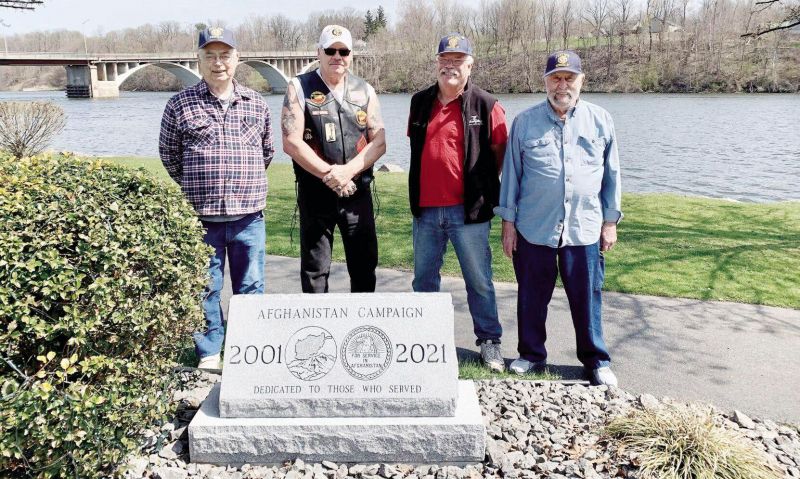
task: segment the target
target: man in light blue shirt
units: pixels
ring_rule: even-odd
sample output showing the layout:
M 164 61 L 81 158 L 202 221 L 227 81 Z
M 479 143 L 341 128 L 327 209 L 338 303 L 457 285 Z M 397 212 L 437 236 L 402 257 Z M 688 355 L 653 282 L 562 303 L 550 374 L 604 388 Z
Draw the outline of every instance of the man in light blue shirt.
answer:
M 601 321 L 601 293 L 604 277 L 604 252 L 610 250 L 617 241 L 616 225 L 622 217 L 621 202 L 620 168 L 613 122 L 609 113 L 600 107 L 579 98 L 584 79 L 580 58 L 573 51 L 558 51 L 549 56 L 544 76 L 547 100 L 524 111 L 515 118 L 510 133 L 503 168 L 499 206 L 494 211 L 503 218 L 502 239 L 504 253 L 513 261 L 518 284 L 518 312 L 519 358 L 511 364 L 510 370 L 520 373 L 545 369 L 547 353 L 545 347 L 547 310 L 559 271 L 568 298 L 577 340 L 577 354 L 595 384 L 617 385 L 617 380 L 610 368 L 610 358 L 603 337 Z

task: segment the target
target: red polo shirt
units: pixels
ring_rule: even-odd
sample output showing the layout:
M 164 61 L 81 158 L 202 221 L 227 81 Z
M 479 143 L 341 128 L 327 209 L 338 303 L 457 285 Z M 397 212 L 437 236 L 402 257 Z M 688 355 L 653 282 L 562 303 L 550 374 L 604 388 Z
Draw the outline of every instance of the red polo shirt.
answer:
M 464 131 L 461 104 L 461 100 L 454 100 L 444 106 L 437 98 L 433 106 L 427 128 L 426 139 L 421 158 L 420 185 L 420 207 L 441 207 L 464 204 Z M 506 144 L 508 136 L 504 110 L 498 101 L 491 112 L 490 125 L 492 136 L 491 141 L 492 145 Z

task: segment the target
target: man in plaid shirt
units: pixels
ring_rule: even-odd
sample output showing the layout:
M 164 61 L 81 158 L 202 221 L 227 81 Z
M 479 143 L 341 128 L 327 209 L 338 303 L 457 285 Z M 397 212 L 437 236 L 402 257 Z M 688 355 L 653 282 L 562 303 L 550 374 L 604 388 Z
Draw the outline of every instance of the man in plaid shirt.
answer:
M 172 97 L 167 103 L 162 120 L 159 144 L 160 157 L 170 176 L 177 182 L 196 211 L 206 230 L 204 241 L 215 249 L 209 263 L 210 283 L 206 289 L 203 303 L 207 328 L 206 333 L 195 333 L 196 351 L 200 360 L 198 367 L 204 369 L 221 369 L 220 353 L 224 337 L 223 315 L 220 302 L 226 255 L 230 263 L 231 280 L 234 294 L 264 294 L 265 225 L 262 211 L 265 207 L 267 188 L 266 170 L 274 154 L 268 106 L 260 94 L 239 84 L 233 79 L 239 57 L 232 31 L 213 26 L 199 33 L 199 69 L 203 80 Z

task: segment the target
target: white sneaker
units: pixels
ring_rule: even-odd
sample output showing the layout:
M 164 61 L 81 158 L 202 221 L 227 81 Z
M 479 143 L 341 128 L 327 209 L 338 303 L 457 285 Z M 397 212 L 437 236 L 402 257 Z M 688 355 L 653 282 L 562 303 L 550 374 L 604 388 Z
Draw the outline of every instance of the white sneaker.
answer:
M 480 343 L 481 359 L 490 370 L 498 372 L 503 372 L 505 368 L 504 360 L 500 351 L 500 345 L 489 340 Z
M 533 372 L 543 372 L 546 367 L 546 360 L 532 362 L 520 357 L 512 362 L 508 370 L 520 375 Z
M 606 366 L 607 367 L 600 367 L 592 370 L 592 384 L 597 385 L 618 386 L 618 381 L 616 377 L 611 368 Z
M 201 358 L 197 367 L 198 369 L 207 370 L 221 370 L 223 365 L 219 354 L 215 354 Z

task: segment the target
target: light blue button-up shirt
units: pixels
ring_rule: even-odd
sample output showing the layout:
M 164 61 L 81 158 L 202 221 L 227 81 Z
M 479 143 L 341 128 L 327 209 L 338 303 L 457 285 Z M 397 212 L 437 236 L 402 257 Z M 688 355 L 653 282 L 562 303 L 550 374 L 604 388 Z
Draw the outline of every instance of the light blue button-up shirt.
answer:
M 513 122 L 503 164 L 499 205 L 493 211 L 505 220 L 514 223 L 518 231 L 529 243 L 554 247 L 574 245 L 589 245 L 598 242 L 603 221 L 618 222 L 622 217 L 620 167 L 613 122 L 609 112 L 582 99 L 567 113 L 566 120 L 561 120 L 546 100 L 518 114 Z

